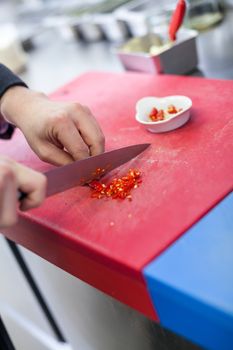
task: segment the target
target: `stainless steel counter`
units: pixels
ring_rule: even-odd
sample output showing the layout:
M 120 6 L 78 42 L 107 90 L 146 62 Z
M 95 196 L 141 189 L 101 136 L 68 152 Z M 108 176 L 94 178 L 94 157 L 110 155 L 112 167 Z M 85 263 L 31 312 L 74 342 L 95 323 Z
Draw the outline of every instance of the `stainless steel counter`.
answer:
M 210 78 L 229 79 L 233 79 L 233 10 L 229 10 L 226 14 L 225 18 L 221 24 L 210 30 L 201 34 L 198 39 L 198 49 L 200 64 L 200 68 L 205 76 Z

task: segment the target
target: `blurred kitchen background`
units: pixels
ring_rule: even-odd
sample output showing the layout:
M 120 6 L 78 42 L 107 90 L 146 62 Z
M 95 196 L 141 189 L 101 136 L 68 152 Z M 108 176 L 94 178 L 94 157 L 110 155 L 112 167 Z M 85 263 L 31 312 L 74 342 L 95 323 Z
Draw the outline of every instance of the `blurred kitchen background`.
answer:
M 172 13 L 176 5 L 176 0 L 86 0 L 0 0 L 0 60 L 19 73 L 32 88 L 49 92 L 78 74 L 88 70 L 104 70 L 119 71 L 123 70 L 123 66 L 117 54 L 118 47 L 131 38 L 137 36 L 142 36 L 168 24 Z M 190 28 L 198 31 L 197 44 L 199 64 L 198 68 L 205 77 L 232 79 L 233 75 L 233 47 L 233 0 L 188 0 L 184 28 Z
M 19 74 L 32 89 L 49 93 L 80 74 L 92 70 L 99 70 L 120 72 L 127 68 L 119 52 L 119 48 L 133 38 L 155 32 L 157 28 L 167 26 L 176 5 L 175 0 L 107 0 L 103 1 L 59 0 L 0 0 L 0 61 Z M 63 340 L 56 335 L 21 271 L 4 238 L 0 235 L 0 312 L 9 330 L 17 350 L 53 350 L 57 349 L 90 350 L 111 350 L 194 349 L 195 347 L 159 328 L 141 315 L 108 297 L 23 248 L 20 251 L 35 279 L 64 336 Z M 185 74 L 200 75 L 211 78 L 233 79 L 233 0 L 188 0 L 187 11 L 183 25 L 184 30 L 197 30 L 195 41 L 198 64 Z

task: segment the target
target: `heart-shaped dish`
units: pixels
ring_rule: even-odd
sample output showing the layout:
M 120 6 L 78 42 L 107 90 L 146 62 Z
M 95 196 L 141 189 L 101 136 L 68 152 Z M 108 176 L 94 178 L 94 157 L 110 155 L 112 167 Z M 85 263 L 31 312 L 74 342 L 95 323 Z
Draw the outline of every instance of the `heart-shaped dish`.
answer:
M 178 96 L 169 96 L 161 98 L 155 97 L 145 97 L 139 100 L 136 105 L 136 114 L 135 118 L 140 124 L 144 125 L 147 130 L 153 133 L 158 133 L 167 132 L 178 128 L 185 124 L 189 120 L 190 116 L 190 110 L 192 106 L 192 102 L 190 98 L 185 96 Z M 169 106 L 173 106 L 179 111 L 174 114 L 165 113 L 165 119 L 156 121 L 152 121 L 149 116 L 153 108 L 160 110 L 167 111 Z

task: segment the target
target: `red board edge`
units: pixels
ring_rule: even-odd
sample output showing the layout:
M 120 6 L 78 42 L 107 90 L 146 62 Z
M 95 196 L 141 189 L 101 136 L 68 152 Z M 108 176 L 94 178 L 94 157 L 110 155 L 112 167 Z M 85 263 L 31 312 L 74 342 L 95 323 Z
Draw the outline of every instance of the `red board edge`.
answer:
M 77 251 L 72 247 L 59 239 L 52 230 L 45 226 L 42 226 L 35 221 L 33 221 L 26 217 L 21 216 L 17 225 L 13 227 L 1 229 L 1 233 L 9 239 L 33 252 L 46 260 L 85 282 L 103 292 L 143 314 L 147 317 L 155 321 L 160 322 L 151 300 L 142 272 L 135 274 L 135 270 L 131 273 L 124 273 L 120 270 L 114 269 L 91 258 L 87 254 L 83 254 Z

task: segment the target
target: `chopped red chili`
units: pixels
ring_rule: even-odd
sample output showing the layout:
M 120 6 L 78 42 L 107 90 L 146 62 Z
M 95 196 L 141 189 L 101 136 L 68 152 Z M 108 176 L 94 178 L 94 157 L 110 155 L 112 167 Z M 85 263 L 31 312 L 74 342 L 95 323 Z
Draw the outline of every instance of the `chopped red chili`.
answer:
M 155 108 L 153 108 L 149 116 L 152 121 L 159 121 L 164 119 L 164 111 L 162 110 L 158 110 Z
M 160 121 L 165 119 L 165 113 L 171 114 L 175 114 L 183 110 L 182 109 L 182 108 L 177 109 L 174 105 L 169 105 L 167 109 L 168 110 L 157 110 L 154 106 L 152 109 L 149 115 L 149 118 L 153 121 L 155 122 Z
M 158 111 L 155 107 L 153 108 L 152 109 L 149 116 L 153 121 L 154 118 L 155 120 L 158 112 Z
M 164 119 L 165 115 L 164 116 L 164 111 L 163 110 L 159 110 L 159 111 L 157 115 L 157 120 L 159 121 Z
M 178 111 L 174 105 L 169 105 L 167 111 L 169 114 L 174 114 L 178 113 Z
M 139 170 L 135 169 L 130 169 L 127 174 L 120 178 L 115 178 L 110 182 L 111 183 L 105 184 L 99 181 L 93 181 L 88 185 L 90 186 L 92 190 L 91 197 L 94 198 L 100 199 L 105 197 L 109 198 L 110 197 L 113 199 L 128 199 L 130 202 L 132 199 L 131 193 L 132 189 L 133 189 L 138 187 L 142 181 L 141 178 L 141 174 Z

